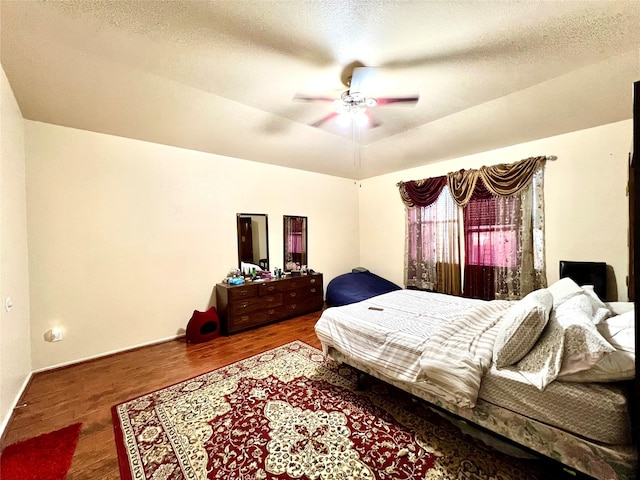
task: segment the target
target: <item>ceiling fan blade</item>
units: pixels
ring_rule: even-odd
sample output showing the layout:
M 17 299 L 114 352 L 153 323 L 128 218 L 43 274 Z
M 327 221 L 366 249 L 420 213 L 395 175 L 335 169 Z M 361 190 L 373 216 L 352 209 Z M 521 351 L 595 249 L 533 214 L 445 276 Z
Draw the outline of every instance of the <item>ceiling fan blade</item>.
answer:
M 419 99 L 419 95 L 407 97 L 390 97 L 376 98 L 377 106 L 383 106 L 391 104 L 401 103 L 407 105 L 411 104 L 412 105 L 417 103 Z
M 333 102 L 337 99 L 333 97 L 320 96 L 306 95 L 296 94 L 293 98 L 294 100 L 305 101 L 314 102 L 312 101 L 329 102 Z
M 317 128 L 319 127 L 325 123 L 338 115 L 338 113 L 336 112 L 332 112 L 313 123 L 309 125 Z
M 366 94 L 367 86 L 371 84 L 377 74 L 378 68 L 374 67 L 355 67 L 353 71 L 349 88 L 350 93 L 359 93 Z

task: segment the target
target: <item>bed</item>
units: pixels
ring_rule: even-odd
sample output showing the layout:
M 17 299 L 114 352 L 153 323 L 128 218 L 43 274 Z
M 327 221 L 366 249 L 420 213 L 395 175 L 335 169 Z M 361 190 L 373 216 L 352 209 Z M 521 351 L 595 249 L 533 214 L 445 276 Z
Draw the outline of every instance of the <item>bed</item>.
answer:
M 566 278 L 548 288 L 534 292 L 518 302 L 477 300 L 412 290 L 396 290 L 356 303 L 326 309 L 314 328 L 327 356 L 385 381 L 464 421 L 475 424 L 500 436 L 598 479 L 630 480 L 636 477 L 637 453 L 632 443 L 628 397 L 635 361 L 632 303 L 605 304 L 591 291 Z

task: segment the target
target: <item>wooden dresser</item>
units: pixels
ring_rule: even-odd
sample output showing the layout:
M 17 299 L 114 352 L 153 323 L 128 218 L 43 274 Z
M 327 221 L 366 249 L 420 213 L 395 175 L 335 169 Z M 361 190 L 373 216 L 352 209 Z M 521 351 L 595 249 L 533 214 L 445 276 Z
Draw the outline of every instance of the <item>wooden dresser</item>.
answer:
M 222 282 L 216 285 L 217 312 L 221 321 L 221 330 L 223 334 L 227 335 L 261 325 L 319 310 L 322 308 L 324 302 L 322 274 L 318 274 L 290 277 L 262 282 L 248 282 L 241 285 L 230 285 Z

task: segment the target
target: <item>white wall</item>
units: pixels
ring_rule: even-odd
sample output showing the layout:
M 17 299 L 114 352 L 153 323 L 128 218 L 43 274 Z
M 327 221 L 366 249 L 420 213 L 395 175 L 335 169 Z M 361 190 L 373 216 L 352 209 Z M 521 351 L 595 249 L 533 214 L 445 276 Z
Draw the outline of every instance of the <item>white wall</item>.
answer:
M 24 124 L 21 114 L 3 69 L 0 68 L 0 303 L 0 433 L 4 430 L 14 406 L 31 371 L 28 262 L 27 239 L 25 177 Z M 11 298 L 14 306 L 9 312 L 4 309 L 7 296 Z
M 627 300 L 626 277 L 628 273 L 628 199 L 626 192 L 628 169 L 628 158 L 632 137 L 632 119 L 611 124 L 424 166 L 364 180 L 360 192 L 360 256 L 362 265 L 403 286 L 405 222 L 405 211 L 398 192 L 397 182 L 413 180 L 442 175 L 452 171 L 502 163 L 511 163 L 531 156 L 553 155 L 558 157 L 556 161 L 547 162 L 545 173 L 545 200 L 547 279 L 550 284 L 558 279 L 558 260 L 603 261 L 613 268 L 614 277 L 609 276 L 609 295 L 616 295 L 619 300 Z
M 282 215 L 308 216 L 309 267 L 325 274 L 325 282 L 359 264 L 358 187 L 350 180 L 46 124 L 26 120 L 27 196 L 31 298 L 33 369 L 58 365 L 174 336 L 184 329 L 194 309 L 203 310 L 215 301 L 214 287 L 237 262 L 236 212 L 268 213 L 270 265 L 282 267 Z M 56 324 L 64 328 L 65 338 L 60 342 L 46 342 L 43 335 Z
M 29 121 L 25 121 L 32 347 L 33 369 L 59 365 L 171 337 L 181 333 L 194 309 L 204 310 L 215 301 L 214 287 L 237 262 L 236 212 L 269 214 L 269 244 L 271 267 L 282 266 L 282 215 L 307 215 L 309 224 L 309 266 L 325 274 L 325 282 L 359 264 L 397 283 L 403 283 L 404 211 L 395 183 L 444 174 L 450 171 L 518 160 L 533 155 L 556 155 L 558 160 L 547 164 L 545 181 L 548 282 L 556 281 L 558 259 L 606 261 L 614 270 L 618 299 L 626 299 L 628 213 L 625 189 L 632 124 L 630 120 L 368 179 L 360 182 L 295 170 Z M 46 342 L 44 336 L 53 325 L 63 326 L 66 335 L 62 342 Z M 21 137 L 11 135 L 12 141 L 21 142 Z

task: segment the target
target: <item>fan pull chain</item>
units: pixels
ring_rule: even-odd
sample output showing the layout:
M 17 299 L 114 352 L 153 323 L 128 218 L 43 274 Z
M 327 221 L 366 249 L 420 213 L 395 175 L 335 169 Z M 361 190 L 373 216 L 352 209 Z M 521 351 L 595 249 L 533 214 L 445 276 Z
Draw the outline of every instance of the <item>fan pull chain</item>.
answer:
M 361 168 L 361 156 L 359 138 L 360 138 L 358 125 L 357 127 L 355 120 L 352 117 L 352 141 L 354 152 L 353 151 L 354 165 L 356 167 Z

